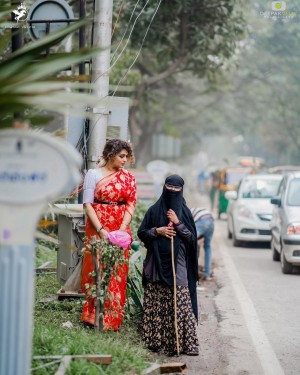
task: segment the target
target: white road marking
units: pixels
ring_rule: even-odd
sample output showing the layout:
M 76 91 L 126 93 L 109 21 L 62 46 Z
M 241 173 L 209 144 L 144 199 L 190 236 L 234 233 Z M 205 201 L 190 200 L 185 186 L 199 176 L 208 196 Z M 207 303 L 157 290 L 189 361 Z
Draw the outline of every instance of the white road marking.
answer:
M 241 307 L 242 312 L 250 335 L 252 339 L 259 359 L 265 375 L 284 375 L 283 369 L 265 333 L 254 306 L 241 279 L 240 278 L 237 270 L 228 252 L 228 248 L 223 245 L 222 254 L 223 261 L 226 269 L 236 295 Z

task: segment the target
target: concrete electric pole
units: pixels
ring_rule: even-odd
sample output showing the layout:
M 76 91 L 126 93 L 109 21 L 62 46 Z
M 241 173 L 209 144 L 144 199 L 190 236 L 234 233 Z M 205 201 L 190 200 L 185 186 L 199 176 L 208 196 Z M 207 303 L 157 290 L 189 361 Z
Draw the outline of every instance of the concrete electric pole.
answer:
M 111 49 L 112 25 L 112 20 L 113 0 L 95 0 L 94 28 L 93 35 L 93 47 L 99 47 L 102 49 L 97 56 L 92 59 L 92 82 L 94 86 L 93 93 L 101 99 L 107 97 L 109 92 L 110 57 Z M 94 116 L 95 116 L 90 122 L 88 144 L 88 168 L 94 168 L 96 162 L 101 154 L 106 141 L 108 109 L 99 104 L 99 108 L 93 108 Z

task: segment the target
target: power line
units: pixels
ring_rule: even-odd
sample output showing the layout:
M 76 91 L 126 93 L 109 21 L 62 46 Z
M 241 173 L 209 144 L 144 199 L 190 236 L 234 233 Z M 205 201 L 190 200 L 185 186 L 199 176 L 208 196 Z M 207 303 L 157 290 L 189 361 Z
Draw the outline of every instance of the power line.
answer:
M 112 55 L 111 57 L 111 61 L 112 61 L 115 55 L 118 50 L 124 39 L 128 29 L 129 29 L 129 25 L 133 16 L 135 12 L 135 10 L 141 0 L 138 0 L 134 7 L 134 8 L 131 14 L 124 33 L 116 49 Z
M 159 0 L 153 15 L 147 28 L 141 44 L 140 48 L 135 57 L 132 63 L 123 76 L 119 81 L 115 89 L 112 94 L 112 96 L 114 96 L 120 84 L 129 72 L 135 63 L 138 58 L 143 46 L 150 28 L 153 21 L 156 15 L 162 1 L 163 0 Z
M 139 17 L 141 16 L 150 0 L 147 0 L 145 4 L 142 9 L 137 16 L 134 22 L 131 30 L 127 40 L 123 48 L 120 53 L 117 57 L 116 59 L 111 65 L 109 69 L 110 70 L 112 69 L 117 62 L 119 60 L 128 44 L 133 31 L 136 23 Z M 104 74 L 105 74 L 109 71 L 105 71 L 107 72 L 102 73 L 102 75 L 97 78 L 99 78 Z

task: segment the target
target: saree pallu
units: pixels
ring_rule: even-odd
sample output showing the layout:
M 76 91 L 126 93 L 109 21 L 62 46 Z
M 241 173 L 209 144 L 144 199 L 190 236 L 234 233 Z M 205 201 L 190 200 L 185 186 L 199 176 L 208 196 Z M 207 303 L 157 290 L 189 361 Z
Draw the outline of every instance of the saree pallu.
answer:
M 109 232 L 119 229 L 126 211 L 132 216 L 136 205 L 136 187 L 134 175 L 124 169 L 103 178 L 97 183 L 95 191 L 95 200 L 109 202 L 123 202 L 126 204 L 118 205 L 97 203 L 93 203 L 92 205 L 101 224 L 105 230 Z M 128 269 L 128 263 L 122 263 L 118 268 L 116 272 L 116 276 L 112 276 L 108 286 L 107 297 L 104 304 L 104 330 L 110 330 L 108 329 L 119 330 L 123 320 L 126 300 L 126 292 Z M 91 253 L 87 249 L 84 253 L 81 281 L 81 288 L 87 294 L 81 317 L 81 321 L 94 325 L 95 315 L 95 298 L 90 296 L 90 290 L 86 288 L 86 284 L 93 285 L 93 279 L 90 273 L 94 271 Z M 85 245 L 89 244 L 91 236 L 99 236 L 88 218 L 86 224 L 86 236 L 87 240 Z M 125 259 L 129 258 L 129 248 L 124 251 Z M 126 231 L 131 235 L 130 227 L 128 226 Z

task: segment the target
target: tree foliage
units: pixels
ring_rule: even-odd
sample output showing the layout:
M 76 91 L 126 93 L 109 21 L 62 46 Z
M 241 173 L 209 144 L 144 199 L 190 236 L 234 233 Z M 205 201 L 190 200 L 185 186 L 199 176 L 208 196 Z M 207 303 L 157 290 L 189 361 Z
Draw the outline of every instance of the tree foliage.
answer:
M 243 34 L 244 24 L 242 15 L 238 8 L 238 2 L 234 0 L 216 0 L 212 2 L 207 0 L 168 0 L 153 3 L 145 0 L 139 2 L 134 8 L 132 4 L 126 7 L 123 14 L 123 22 L 128 25 L 139 16 L 139 20 L 132 31 L 129 45 L 132 50 L 138 50 L 143 43 L 143 47 L 134 67 L 140 72 L 141 79 L 135 91 L 134 99 L 130 114 L 130 128 L 134 143 L 139 145 L 139 150 L 144 149 L 145 144 L 148 140 L 148 135 L 153 133 L 152 123 L 145 118 L 152 110 L 152 105 L 159 105 L 160 100 L 157 96 L 157 90 L 163 90 L 164 83 L 175 87 L 177 83 L 177 74 L 184 72 L 189 72 L 198 77 L 205 77 L 212 81 L 226 66 L 231 57 L 236 53 L 237 42 Z M 120 28 L 120 34 L 124 31 Z
M 205 149 L 208 138 L 222 138 L 226 155 L 254 155 L 264 157 L 270 165 L 279 164 L 298 164 L 300 160 L 299 147 L 299 117 L 298 90 L 300 78 L 299 73 L 299 13 L 295 4 L 290 4 L 289 11 L 298 15 L 294 18 L 264 18 L 264 12 L 271 12 L 271 3 L 262 2 L 245 9 L 244 15 L 247 22 L 247 29 L 244 37 L 239 44 L 239 51 L 234 57 L 236 62 L 222 75 L 215 75 L 215 83 L 208 79 L 197 80 L 192 72 L 176 74 L 176 85 L 169 81 L 146 93 L 146 99 L 150 96 L 151 106 L 147 113 L 141 105 L 143 112 L 139 119 L 153 131 L 165 132 L 176 131 L 183 144 L 183 151 L 186 155 Z M 218 148 L 210 158 L 212 159 L 221 153 Z M 145 144 L 144 148 L 150 153 Z
M 240 134 L 244 140 L 241 144 L 241 152 L 245 152 L 266 158 L 270 164 L 280 164 L 299 163 L 300 157 L 300 129 L 298 123 L 299 116 L 298 91 L 300 78 L 298 66 L 300 62 L 299 41 L 300 28 L 297 17 L 293 18 L 264 18 L 263 13 L 271 11 L 271 4 L 269 4 L 270 9 L 265 9 L 264 5 L 259 5 L 255 8 L 250 9 L 248 15 L 248 32 L 243 52 L 240 56 L 239 69 L 231 71 L 228 77 L 228 86 L 211 97 L 212 105 L 209 112 L 200 112 L 206 122 L 209 118 L 214 127 L 221 123 L 223 128 L 235 135 Z

